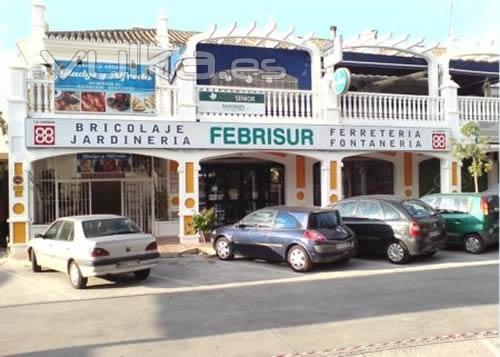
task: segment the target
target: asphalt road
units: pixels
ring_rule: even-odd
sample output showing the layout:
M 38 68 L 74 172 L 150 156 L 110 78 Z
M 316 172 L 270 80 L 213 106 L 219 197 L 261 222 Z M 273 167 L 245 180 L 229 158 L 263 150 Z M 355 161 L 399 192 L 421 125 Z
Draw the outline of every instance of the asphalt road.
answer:
M 7 261 L 0 265 L 0 355 L 65 356 L 269 356 L 452 334 L 459 334 L 497 329 L 499 279 L 498 272 L 498 250 L 478 256 L 467 255 L 459 251 L 443 251 L 434 257 L 417 259 L 407 266 L 394 266 L 379 258 L 355 259 L 346 264 L 323 266 L 308 274 L 296 274 L 284 265 L 241 259 L 231 262 L 222 262 L 213 258 L 189 257 L 162 260 L 148 281 L 138 283 L 128 276 L 110 280 L 90 278 L 88 290 L 73 290 L 64 274 L 50 271 L 33 274 L 28 265 Z M 492 355 L 492 344 L 486 341 L 470 348 L 479 356 Z

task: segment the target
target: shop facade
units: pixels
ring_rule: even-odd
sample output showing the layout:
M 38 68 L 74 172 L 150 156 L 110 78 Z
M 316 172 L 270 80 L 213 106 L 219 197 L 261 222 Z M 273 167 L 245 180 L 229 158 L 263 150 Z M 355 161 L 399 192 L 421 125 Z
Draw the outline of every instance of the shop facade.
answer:
M 384 193 L 416 198 L 434 191 L 449 192 L 462 190 L 461 164 L 451 154 L 451 140 L 458 137 L 461 123 L 474 119 L 491 133 L 498 127 L 500 103 L 498 98 L 459 95 L 460 86 L 453 80 L 453 63 L 449 52 L 426 50 L 403 43 L 393 44 L 388 55 L 382 49 L 388 47 L 375 39 L 364 53 L 356 43 L 344 43 L 335 31 L 330 39 L 319 40 L 278 31 L 275 23 L 262 30 L 254 26 L 242 30 L 235 25 L 227 29 L 213 28 L 201 33 L 170 30 L 165 16 L 161 15 L 156 29 L 65 32 L 49 31 L 44 18 L 45 6 L 37 1 L 33 3 L 32 37 L 19 45 L 32 51 L 26 64 L 12 64 L 8 116 L 10 124 L 9 222 L 14 246 L 22 249 L 28 239 L 58 217 L 87 214 L 114 213 L 130 217 L 145 231 L 160 236 L 178 236 L 182 239 L 193 239 L 194 235 L 190 226 L 193 215 L 206 207 L 215 208 L 218 224 L 234 222 L 255 209 L 275 205 L 329 205 L 345 197 L 365 194 Z M 351 78 L 339 92 L 334 74 L 340 68 L 348 68 Z M 494 62 L 480 62 L 483 77 L 492 78 Z M 492 158 L 498 162 L 498 139 L 492 136 Z M 487 185 L 494 186 L 499 180 L 495 171 L 487 177 Z M 470 79 L 462 66 L 457 79 L 463 82 Z M 120 53 L 127 53 L 129 61 L 120 62 Z

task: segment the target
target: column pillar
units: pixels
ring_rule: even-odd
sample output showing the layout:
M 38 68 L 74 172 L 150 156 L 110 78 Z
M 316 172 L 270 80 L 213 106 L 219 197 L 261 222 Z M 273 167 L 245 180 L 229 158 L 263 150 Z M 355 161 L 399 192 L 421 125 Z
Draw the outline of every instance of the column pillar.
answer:
M 323 160 L 321 163 L 321 206 L 324 207 L 337 202 L 342 199 L 342 174 L 341 174 L 343 165 L 342 160 L 338 159 L 339 160 Z
M 199 162 L 196 160 L 190 161 L 180 162 L 178 169 L 179 179 L 179 203 L 180 237 L 182 242 L 191 240 L 195 238 L 195 232 L 193 232 L 191 228 L 192 218 L 194 214 L 198 213 L 199 209 L 199 192 L 198 173 L 200 169 Z
M 26 259 L 26 245 L 30 236 L 30 214 L 28 185 L 29 179 L 29 174 L 31 162 L 26 149 L 25 134 L 25 123 L 27 116 L 27 97 L 26 90 L 27 68 L 19 65 L 14 65 L 9 68 L 10 80 L 8 84 L 8 98 L 7 115 L 9 126 L 8 140 L 9 150 L 9 168 L 8 179 L 9 201 L 9 216 L 8 220 L 10 231 L 9 238 L 11 239 L 9 244 L 13 255 L 17 257 Z
M 488 182 L 488 189 L 492 189 L 493 188 L 498 189 L 499 179 L 499 169 L 498 160 L 495 160 L 494 155 L 489 156 L 493 161 L 492 170 L 487 174 Z
M 440 160 L 441 166 L 440 172 L 441 178 L 440 177 L 441 187 L 441 193 L 461 192 L 461 171 L 462 163 L 452 159 L 453 158 L 444 158 Z
M 299 205 L 303 203 L 306 198 L 306 168 L 305 157 L 300 155 L 296 155 L 295 160 L 296 166 L 295 164 L 296 182 L 296 195 L 295 199 L 296 199 Z

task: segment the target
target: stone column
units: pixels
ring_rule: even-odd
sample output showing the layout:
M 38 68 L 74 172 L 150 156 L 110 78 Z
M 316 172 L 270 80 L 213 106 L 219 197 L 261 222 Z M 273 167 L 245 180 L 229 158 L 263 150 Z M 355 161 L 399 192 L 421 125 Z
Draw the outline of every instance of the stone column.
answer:
M 199 209 L 199 192 L 198 173 L 200 169 L 198 160 L 191 161 L 180 162 L 178 169 L 179 177 L 179 201 L 180 237 L 182 242 L 197 240 L 196 232 L 193 232 L 191 228 L 192 218 L 194 214 L 198 213 Z
M 440 180 L 441 184 L 441 193 L 461 192 L 461 171 L 462 163 L 455 160 L 451 156 L 441 159 L 441 168 L 440 172 L 441 178 Z
M 343 163 L 340 157 L 336 157 L 329 160 L 323 160 L 321 163 L 321 206 L 324 207 L 337 202 L 342 199 L 342 171 Z
M 10 231 L 10 247 L 14 255 L 19 257 L 26 258 L 26 244 L 29 240 L 30 226 L 30 214 L 28 185 L 29 179 L 30 164 L 30 159 L 26 149 L 25 134 L 25 123 L 27 116 L 27 97 L 26 90 L 27 68 L 19 65 L 14 65 L 9 68 L 10 72 L 10 77 L 8 97 L 7 117 L 9 126 L 9 136 L 8 140 L 9 150 L 9 175 L 8 179 L 9 191 L 9 216 L 8 220 Z

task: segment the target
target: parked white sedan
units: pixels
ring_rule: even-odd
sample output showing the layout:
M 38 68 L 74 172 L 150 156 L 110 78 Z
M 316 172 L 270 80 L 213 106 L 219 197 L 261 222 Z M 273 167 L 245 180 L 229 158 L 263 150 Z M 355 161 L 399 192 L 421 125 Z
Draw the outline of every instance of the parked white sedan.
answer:
M 28 249 L 29 258 L 34 272 L 40 272 L 42 266 L 69 274 L 70 282 L 75 288 L 80 289 L 86 286 L 88 277 L 133 272 L 138 280 L 144 280 L 149 276 L 151 268 L 157 265 L 159 256 L 155 236 L 143 233 L 139 227 L 128 218 L 114 215 L 87 215 L 61 218 L 52 223 L 44 234 L 38 234 L 29 242 Z

